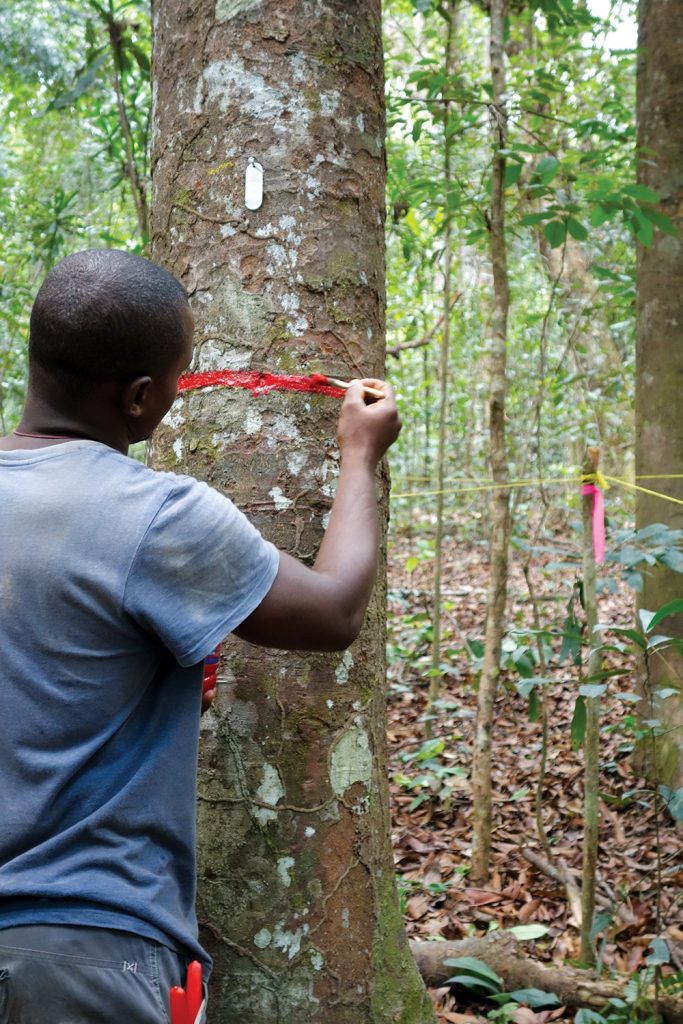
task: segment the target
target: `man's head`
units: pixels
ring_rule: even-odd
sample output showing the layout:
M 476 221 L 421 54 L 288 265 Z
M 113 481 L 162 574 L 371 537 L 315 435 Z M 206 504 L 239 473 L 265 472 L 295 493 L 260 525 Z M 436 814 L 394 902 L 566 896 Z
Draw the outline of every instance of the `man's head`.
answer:
M 193 322 L 186 294 L 179 282 L 164 269 L 139 256 L 117 250 L 103 249 L 79 252 L 64 259 L 49 272 L 36 297 L 30 320 L 29 359 L 31 388 L 52 405 L 79 405 L 104 387 L 112 394 L 130 392 L 126 401 L 142 399 L 146 404 L 144 430 L 151 419 L 162 417 L 174 396 L 177 376 L 190 360 Z M 143 393 L 130 386 L 143 381 Z

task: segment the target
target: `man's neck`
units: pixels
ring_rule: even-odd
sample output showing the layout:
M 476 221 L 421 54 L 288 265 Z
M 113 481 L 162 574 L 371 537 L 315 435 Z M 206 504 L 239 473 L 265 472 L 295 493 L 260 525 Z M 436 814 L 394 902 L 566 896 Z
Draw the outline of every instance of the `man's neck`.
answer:
M 51 446 L 70 440 L 94 440 L 127 454 L 128 442 L 122 431 L 107 425 L 93 423 L 81 418 L 66 415 L 29 391 L 20 422 L 15 431 L 0 440 L 0 450 L 33 449 Z

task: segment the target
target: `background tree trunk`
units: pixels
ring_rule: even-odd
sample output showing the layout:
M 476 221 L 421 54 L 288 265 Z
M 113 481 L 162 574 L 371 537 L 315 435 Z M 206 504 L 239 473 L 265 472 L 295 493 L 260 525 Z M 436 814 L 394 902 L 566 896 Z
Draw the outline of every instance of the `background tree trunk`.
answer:
M 640 474 L 683 473 L 683 418 L 679 414 L 683 368 L 683 239 L 656 231 L 651 247 L 638 246 L 637 289 L 636 470 Z M 661 211 L 683 230 L 683 63 L 680 56 L 683 37 L 683 7 L 678 0 L 641 0 L 639 12 L 639 52 L 637 86 L 637 106 L 639 161 L 638 180 L 659 192 L 662 198 Z M 666 722 L 667 732 L 657 740 L 657 773 L 660 780 L 676 788 L 683 785 L 683 658 L 668 649 L 663 656 L 655 655 L 650 659 L 650 683 L 653 694 L 657 686 L 675 687 L 682 691 L 679 697 L 666 698 L 666 704 L 647 708 L 645 718 L 656 717 Z M 643 608 L 654 611 L 683 592 L 682 576 L 662 567 L 647 573 L 640 603 Z M 636 503 L 636 524 L 639 529 L 652 522 L 662 522 L 677 529 L 683 528 L 683 507 L 639 492 Z M 643 482 L 683 500 L 683 479 Z M 663 632 L 683 638 L 683 616 L 679 615 L 663 623 Z
M 505 103 L 504 32 L 506 0 L 490 0 L 491 29 L 490 52 L 492 80 L 492 139 L 495 150 L 492 172 L 490 229 L 490 245 L 493 276 L 493 302 L 490 349 L 490 389 L 489 410 L 490 458 L 493 481 L 501 486 L 493 492 L 491 505 L 490 574 L 486 621 L 484 662 L 480 679 L 473 753 L 472 784 L 473 821 L 472 880 L 481 884 L 488 876 L 490 855 L 492 806 L 491 787 L 491 739 L 494 705 L 499 675 L 506 603 L 510 520 L 505 436 L 506 360 L 509 295 L 505 233 L 505 157 L 501 151 L 505 149 L 507 134 Z
M 380 0 L 351 5 L 340 1 L 310 5 L 274 0 L 154 0 L 153 254 L 188 287 L 196 319 L 195 369 L 252 368 L 283 372 L 324 371 L 341 377 L 382 374 L 384 351 L 384 126 Z M 362 636 L 349 652 L 327 656 L 282 654 L 230 640 L 222 663 L 215 711 L 205 718 L 199 780 L 199 907 L 201 938 L 215 958 L 211 1019 L 214 1024 L 432 1022 L 433 1010 L 406 942 L 395 889 L 385 768 L 385 589 L 383 568 Z M 338 455 L 333 439 L 339 404 L 330 399 L 276 392 L 263 396 L 220 390 L 190 394 L 177 402 L 151 447 L 154 466 L 192 473 L 228 493 L 274 543 L 305 560 L 313 560 L 334 492 Z M 249 156 L 264 166 L 263 207 L 252 213 L 244 207 L 244 178 Z

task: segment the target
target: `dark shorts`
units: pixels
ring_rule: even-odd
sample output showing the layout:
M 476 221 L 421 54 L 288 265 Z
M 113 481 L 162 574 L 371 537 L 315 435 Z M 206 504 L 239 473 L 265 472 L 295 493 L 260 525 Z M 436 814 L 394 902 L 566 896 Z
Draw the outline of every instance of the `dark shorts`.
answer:
M 172 986 L 185 984 L 186 962 L 173 950 L 152 940 L 126 932 L 98 928 L 55 925 L 31 925 L 0 929 L 0 1024 L 155 1024 L 169 1024 L 169 993 Z

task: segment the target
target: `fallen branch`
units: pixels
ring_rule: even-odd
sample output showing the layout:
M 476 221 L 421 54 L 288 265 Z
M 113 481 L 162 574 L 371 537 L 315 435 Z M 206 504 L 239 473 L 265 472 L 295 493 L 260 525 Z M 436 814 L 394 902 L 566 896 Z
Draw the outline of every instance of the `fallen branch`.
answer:
M 429 942 L 417 941 L 409 943 L 424 982 L 431 987 L 442 987 L 457 971 L 443 964 L 445 960 L 467 956 L 479 959 L 499 975 L 506 991 L 534 988 L 556 995 L 564 1006 L 571 1008 L 586 1007 L 600 1011 L 610 998 L 622 998 L 630 979 L 627 975 L 611 979 L 595 978 L 593 972 L 560 965 L 543 965 L 522 955 L 519 943 L 510 932 L 501 931 L 479 938 L 470 938 L 458 941 Z M 659 1009 L 665 1024 L 683 1024 L 683 997 L 662 995 L 659 1001 Z M 654 987 L 650 995 L 654 1002 Z
M 565 887 L 573 918 L 579 928 L 581 919 L 581 892 L 572 877 L 569 868 L 562 859 L 558 859 L 557 864 L 552 864 L 544 859 L 541 855 L 531 850 L 524 848 L 520 850 L 521 856 L 547 876 Z M 605 883 L 599 883 L 607 892 L 597 892 L 595 897 L 597 905 L 602 909 L 613 912 L 616 917 L 624 927 L 630 927 L 638 924 L 638 919 L 624 904 L 617 904 L 615 895 Z

